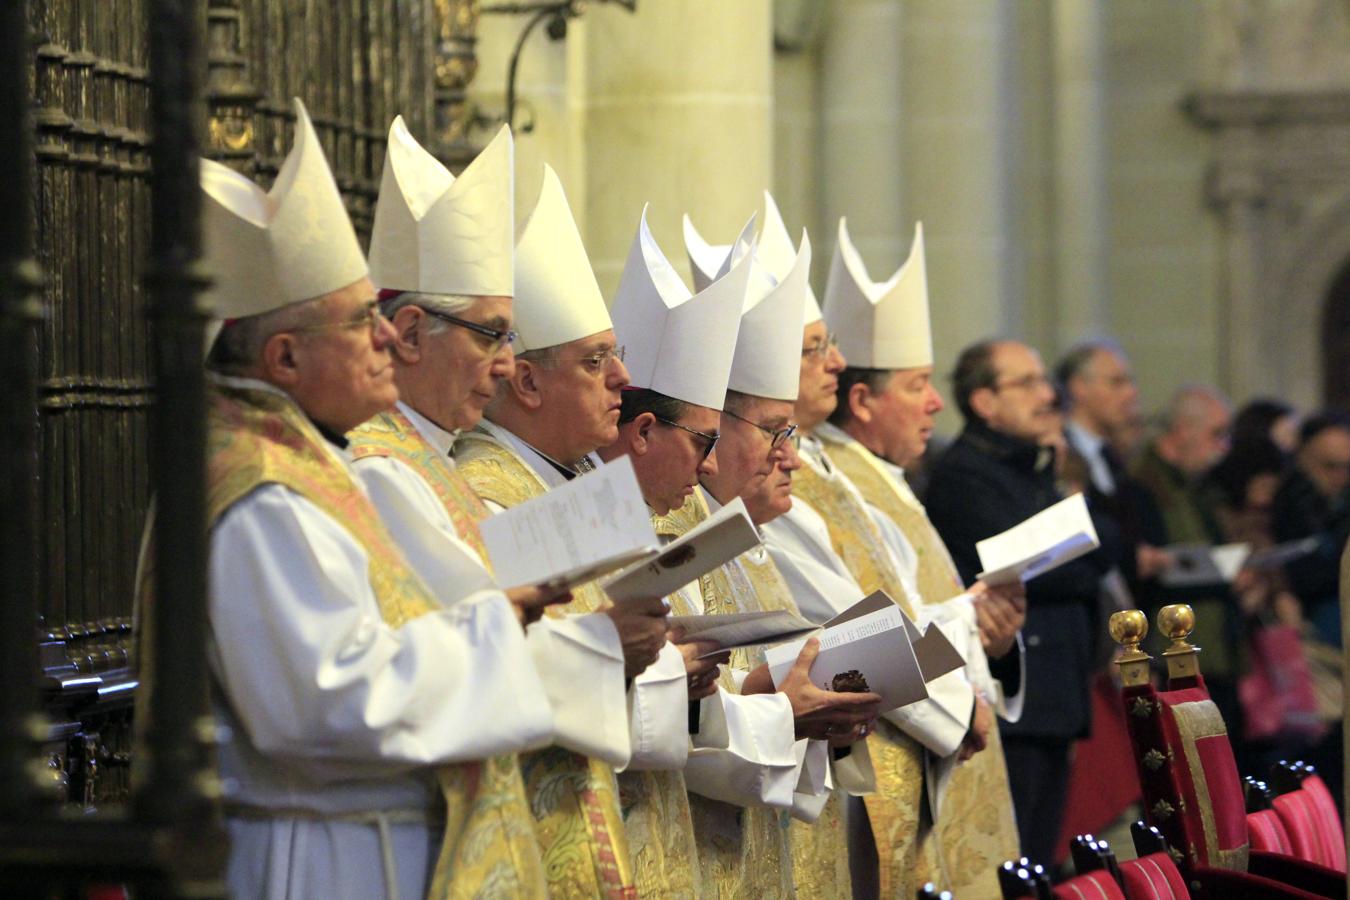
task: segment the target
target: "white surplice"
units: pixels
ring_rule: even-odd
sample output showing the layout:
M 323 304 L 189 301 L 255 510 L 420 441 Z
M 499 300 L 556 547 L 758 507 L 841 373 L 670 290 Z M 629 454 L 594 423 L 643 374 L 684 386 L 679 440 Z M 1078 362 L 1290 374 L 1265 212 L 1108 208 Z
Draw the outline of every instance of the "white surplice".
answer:
M 622 692 L 622 650 L 611 619 L 601 612 L 578 616 L 546 617 L 531 627 L 528 635 L 538 669 L 550 692 L 559 744 L 610 763 L 617 769 L 677 769 L 683 766 L 688 753 L 687 690 L 684 661 L 679 649 L 667 641 L 655 663 L 634 679 L 625 698 Z M 618 706 L 593 690 L 592 654 L 579 654 L 574 642 L 559 636 L 591 621 L 608 629 L 619 664 L 620 690 Z M 550 459 L 510 431 L 485 419 L 480 427 L 506 448 L 515 453 L 551 490 L 569 480 Z M 596 456 L 587 457 L 592 466 L 604 465 Z M 488 500 L 489 509 L 500 513 L 503 508 Z M 622 731 L 622 755 L 617 755 Z
M 541 677 L 555 720 L 553 742 L 579 753 L 622 766 L 629 758 L 628 720 L 621 646 L 612 620 L 600 613 L 556 619 L 545 618 L 529 627 L 525 639 L 531 653 L 521 661 L 530 660 Z M 406 464 L 393 458 L 370 456 L 355 462 L 355 470 L 411 564 L 427 584 L 440 579 L 478 577 L 495 591 L 497 585 L 472 549 L 460 539 L 443 505 L 427 482 Z M 455 465 L 449 454 L 455 437 L 402 402 L 398 406 L 425 440 L 446 455 L 447 464 Z M 444 571 L 448 558 L 463 559 L 466 555 L 476 576 Z M 588 686 L 585 707 L 579 708 L 576 691 L 568 688 L 581 682 Z
M 426 587 L 444 608 L 393 628 L 384 622 L 369 582 L 367 553 L 345 528 L 307 500 L 278 484 L 260 486 L 227 510 L 211 529 L 209 570 L 210 658 L 215 715 L 222 739 L 218 754 L 232 847 L 227 878 L 234 896 L 422 897 L 439 847 L 439 795 L 432 767 L 540 746 L 552 736 L 552 717 L 540 678 L 528 664 L 524 637 L 508 602 L 456 547 L 446 541 L 441 577 Z M 221 379 L 246 389 L 277 391 L 256 380 Z M 329 445 L 335 461 L 350 466 L 346 453 Z

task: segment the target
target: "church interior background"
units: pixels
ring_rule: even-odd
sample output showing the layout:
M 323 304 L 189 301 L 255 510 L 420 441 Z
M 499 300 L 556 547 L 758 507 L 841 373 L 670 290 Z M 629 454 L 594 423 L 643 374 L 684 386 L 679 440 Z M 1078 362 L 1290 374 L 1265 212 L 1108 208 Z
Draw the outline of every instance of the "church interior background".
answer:
M 1132 357 L 1146 409 L 1157 409 L 1182 382 L 1212 383 L 1240 402 L 1254 395 L 1280 395 L 1305 409 L 1350 403 L 1350 8 L 1343 0 L 1210 0 L 1204 3 L 1091 0 L 596 0 L 588 4 L 434 0 L 199 0 L 204 39 L 197 65 L 205 100 L 199 111 L 204 152 L 266 182 L 289 145 L 289 96 L 308 103 L 360 234 L 368 234 L 387 124 L 397 113 L 452 165 L 462 165 L 498 126 L 514 93 L 518 217 L 532 208 L 546 161 L 560 172 L 603 289 L 613 291 L 643 203 L 658 241 L 682 268 L 681 216 L 686 212 L 710 240 L 730 241 L 770 188 L 791 228 L 810 230 L 815 285 L 822 288 L 841 215 L 874 276 L 892 272 L 906 255 L 916 219 L 925 223 L 936 357 L 950 361 L 964 344 L 997 333 L 1025 338 L 1051 360 L 1081 337 L 1114 336 Z M 131 797 L 132 586 L 152 482 L 147 457 L 154 390 L 146 310 L 151 116 L 147 18 L 169 0 L 28 0 L 31 41 L 24 58 L 32 117 L 34 256 L 42 271 L 45 317 L 35 330 L 32 481 L 34 556 L 28 560 L 42 617 L 40 663 L 46 673 L 43 773 L 50 795 L 72 808 L 117 809 Z M 512 54 L 533 18 L 511 86 Z M 939 428 L 958 427 L 949 410 Z

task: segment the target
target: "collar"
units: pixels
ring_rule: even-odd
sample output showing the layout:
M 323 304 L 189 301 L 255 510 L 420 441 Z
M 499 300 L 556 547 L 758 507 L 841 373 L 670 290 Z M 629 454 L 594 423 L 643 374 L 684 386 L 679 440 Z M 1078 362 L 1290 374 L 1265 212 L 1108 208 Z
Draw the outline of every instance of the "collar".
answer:
M 206 377 L 208 382 L 218 387 L 266 392 L 283 398 L 296 406 L 315 427 L 328 443 L 340 451 L 347 451 L 349 443 L 345 435 L 334 431 L 313 419 L 295 400 L 293 396 L 279 387 L 261 379 L 227 375 L 207 370 Z
M 512 449 L 552 487 L 598 468 L 602 464 L 594 454 L 590 454 L 570 466 L 555 459 L 541 451 L 513 432 L 485 418 L 477 426 L 506 446 Z
M 982 421 L 968 422 L 960 437 L 977 450 L 1002 462 L 1010 467 L 1034 473 L 1048 469 L 1054 462 L 1054 450 L 992 429 Z
M 403 401 L 399 401 L 397 405 L 398 410 L 404 414 L 414 426 L 421 436 L 425 439 L 443 455 L 448 457 L 459 432 L 446 431 Z
M 1075 421 L 1071 419 L 1065 422 L 1066 435 L 1074 446 L 1084 455 L 1096 456 L 1100 455 L 1106 439 L 1090 431 Z

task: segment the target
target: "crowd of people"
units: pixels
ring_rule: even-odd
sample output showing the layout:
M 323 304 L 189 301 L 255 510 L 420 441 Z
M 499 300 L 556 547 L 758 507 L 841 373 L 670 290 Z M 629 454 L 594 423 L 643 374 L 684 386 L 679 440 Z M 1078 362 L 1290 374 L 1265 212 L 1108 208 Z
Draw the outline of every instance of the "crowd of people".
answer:
M 1012 338 L 974 342 L 954 360 L 934 359 L 921 225 L 904 266 L 881 282 L 870 277 L 841 219 L 824 294 L 810 288 L 811 240 L 793 240 L 771 198 L 731 244 L 712 244 L 685 218 L 692 291 L 648 229 L 644 209 L 615 296 L 602 296 L 558 177 L 547 166 L 534 211 L 516 227 L 512 139 L 506 128 L 456 178 L 394 120 L 368 257 L 362 252 L 303 105 L 297 102 L 294 146 L 268 192 L 226 167 L 203 161 L 206 261 L 214 273 L 208 435 L 210 656 L 234 894 L 253 897 L 910 897 L 927 881 L 967 898 L 997 897 L 996 866 L 1020 855 L 1053 859 L 1075 743 L 1092 729 L 1091 682 L 1109 667 L 1104 617 L 1116 608 L 1192 602 L 1211 688 L 1260 753 L 1315 747 L 1328 712 L 1245 684 L 1265 632 L 1292 628 L 1299 646 L 1338 643 L 1336 564 L 1347 535 L 1350 425 L 1331 414 L 1299 418 L 1283 404 L 1254 402 L 1232 419 L 1227 401 L 1210 388 L 1182 388 L 1147 439 L 1127 355 L 1107 341 L 1077 346 L 1049 373 L 1035 349 Z M 509 561 L 489 559 L 478 524 L 624 457 L 631 464 L 658 537 L 674 541 L 729 504 L 742 502 L 763 543 L 670 595 L 612 602 L 598 585 L 513 587 Z M 774 679 L 760 647 L 723 648 L 671 626 L 667 616 L 788 611 L 820 624 L 880 589 L 922 628 L 940 628 L 965 664 L 927 684 L 928 699 L 884 712 L 877 693 L 827 690 L 809 677 L 819 643 L 808 641 L 789 670 Z M 1077 491 L 1085 492 L 1102 547 L 1023 586 L 983 584 L 976 544 Z M 1170 587 L 1182 545 L 1244 543 L 1259 551 L 1313 536 L 1316 546 L 1280 567 L 1245 566 L 1232 582 Z M 930 447 L 947 371 L 965 429 L 941 454 Z

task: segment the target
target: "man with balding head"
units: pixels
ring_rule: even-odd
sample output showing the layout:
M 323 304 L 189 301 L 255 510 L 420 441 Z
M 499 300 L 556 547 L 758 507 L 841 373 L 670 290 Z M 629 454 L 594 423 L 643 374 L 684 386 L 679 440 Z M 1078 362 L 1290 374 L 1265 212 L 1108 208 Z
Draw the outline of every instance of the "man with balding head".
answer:
M 1170 559 L 1160 547 L 1167 540 L 1163 524 L 1150 495 L 1129 474 L 1116 448 L 1121 437 L 1139 416 L 1138 392 L 1128 357 L 1115 341 L 1101 339 L 1082 342 L 1071 348 L 1055 367 L 1056 379 L 1062 387 L 1069 406 L 1064 431 L 1069 444 L 1084 460 L 1088 469 L 1087 499 L 1095 514 L 1107 516 L 1118 529 L 1121 538 L 1118 564 L 1137 600 L 1154 588 L 1153 580 Z
M 1226 398 L 1208 386 L 1189 385 L 1178 389 L 1169 403 L 1164 418 L 1162 431 L 1146 448 L 1134 469 L 1134 474 L 1152 494 L 1164 519 L 1168 540 L 1173 543 L 1220 543 L 1222 536 L 1211 505 L 1202 498 L 1201 479 L 1227 452 L 1232 418 L 1231 408 Z
M 1042 443 L 1055 428 L 1054 391 L 1038 352 L 1014 340 L 987 340 L 967 348 L 960 355 L 952 375 L 954 396 L 966 426 L 951 448 L 935 464 L 925 502 L 929 515 L 951 554 L 963 580 L 970 583 L 981 570 L 975 543 L 1004 531 L 1061 499 L 1055 485 L 1053 451 Z M 1093 643 L 1102 625 L 1095 617 L 1099 581 L 1108 564 L 1095 552 L 1037 578 L 1026 585 L 1026 620 L 1023 630 L 1026 653 L 1025 703 L 1020 721 L 999 723 L 1023 852 L 1033 858 L 1054 859 L 1068 783 L 1070 747 L 1090 729 L 1089 686 Z

